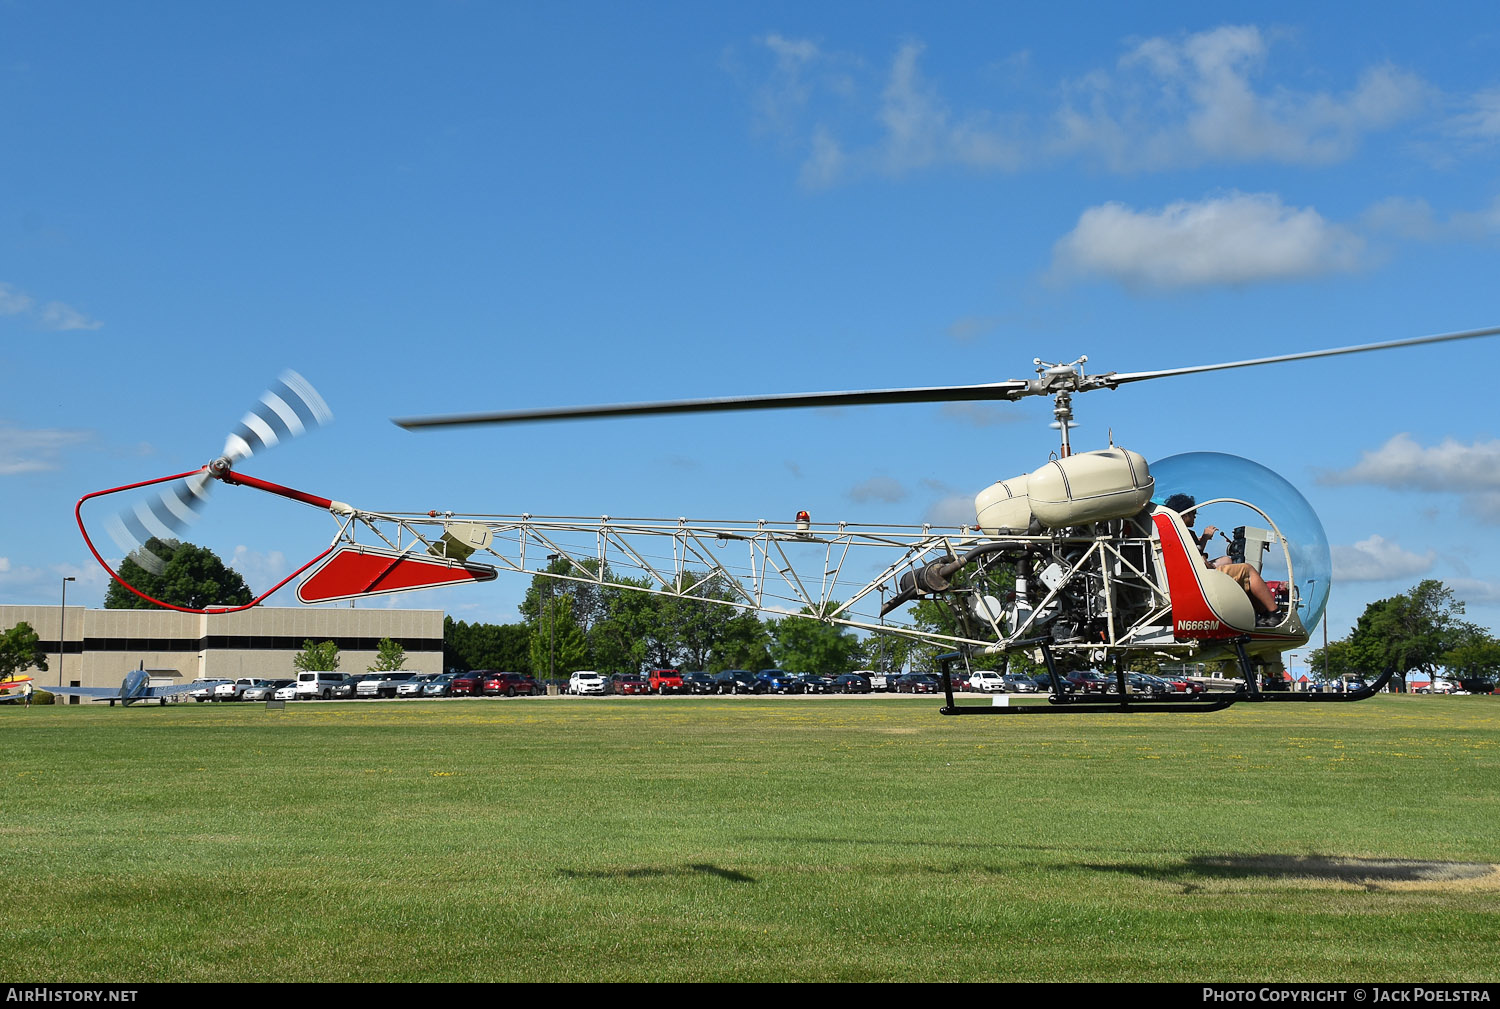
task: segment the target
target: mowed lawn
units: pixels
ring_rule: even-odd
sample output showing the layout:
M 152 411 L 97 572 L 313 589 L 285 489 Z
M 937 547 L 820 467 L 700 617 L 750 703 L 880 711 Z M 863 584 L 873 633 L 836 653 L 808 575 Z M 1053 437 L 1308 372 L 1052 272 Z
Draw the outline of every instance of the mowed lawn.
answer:
M 1500 971 L 1500 742 L 1500 698 L 1388 697 L 1357 704 L 1240 706 L 1218 714 L 943 718 L 934 699 L 547 698 L 461 702 L 295 703 L 279 714 L 257 705 L 0 709 L 0 737 L 8 773 L 0 826 L 9 871 L 0 908 L 0 975 L 11 981 L 290 980 L 1111 980 L 1496 981 Z

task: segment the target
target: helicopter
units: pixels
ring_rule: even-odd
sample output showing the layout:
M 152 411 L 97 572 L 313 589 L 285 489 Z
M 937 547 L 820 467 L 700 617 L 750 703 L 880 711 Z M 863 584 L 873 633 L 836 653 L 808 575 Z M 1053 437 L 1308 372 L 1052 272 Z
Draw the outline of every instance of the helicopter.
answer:
M 332 413 L 306 379 L 288 371 L 243 419 L 219 456 L 199 469 L 87 494 L 74 509 L 80 531 L 97 562 L 128 590 L 159 606 L 196 613 L 224 613 L 251 608 L 304 574 L 295 596 L 309 605 L 494 580 L 502 571 L 674 597 L 784 617 L 813 619 L 865 633 L 897 635 L 938 647 L 944 715 L 1217 711 L 1242 702 L 1353 702 L 1384 689 L 1394 670 L 1345 693 L 1308 693 L 1261 689 L 1284 669 L 1281 656 L 1308 643 L 1326 608 L 1333 571 L 1327 537 L 1313 509 L 1287 480 L 1249 459 L 1213 452 L 1186 453 L 1153 463 L 1123 446 L 1073 451 L 1074 396 L 1154 379 L 1500 335 L 1497 327 L 1300 353 L 1155 371 L 1088 373 L 1086 356 L 1067 363 L 1034 360 L 1035 378 L 973 385 L 715 398 L 394 419 L 410 431 L 463 426 L 864 404 L 993 401 L 1049 396 L 1060 444 L 1043 466 L 978 491 L 973 521 L 954 527 L 815 523 L 802 511 L 789 522 L 729 521 L 374 511 L 252 477 L 235 468 L 256 453 L 328 422 Z M 150 540 L 179 534 L 201 511 L 215 482 L 258 490 L 325 511 L 338 527 L 329 547 L 243 606 L 195 609 L 164 604 L 125 582 L 96 549 L 82 511 L 90 500 L 164 484 L 155 496 L 116 516 L 111 533 L 128 556 L 150 568 Z M 954 698 L 954 671 L 976 657 L 1020 655 L 1046 668 L 1051 686 L 1046 705 L 962 705 Z M 1231 663 L 1243 677 L 1229 689 L 1167 695 L 1133 689 L 1127 666 L 1138 658 Z M 948 606 L 954 618 L 950 632 L 890 618 L 920 599 Z M 1070 692 L 1064 673 L 1089 667 L 1114 670 L 1098 699 Z M 1223 555 L 1209 539 L 1215 531 L 1224 538 Z

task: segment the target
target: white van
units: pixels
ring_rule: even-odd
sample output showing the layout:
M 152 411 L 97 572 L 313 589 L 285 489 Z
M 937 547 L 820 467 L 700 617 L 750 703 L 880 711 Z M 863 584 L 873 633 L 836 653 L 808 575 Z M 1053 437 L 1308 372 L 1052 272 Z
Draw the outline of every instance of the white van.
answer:
M 344 674 L 331 671 L 306 671 L 298 673 L 295 688 L 295 700 L 323 699 L 331 699 L 334 688 L 345 680 Z

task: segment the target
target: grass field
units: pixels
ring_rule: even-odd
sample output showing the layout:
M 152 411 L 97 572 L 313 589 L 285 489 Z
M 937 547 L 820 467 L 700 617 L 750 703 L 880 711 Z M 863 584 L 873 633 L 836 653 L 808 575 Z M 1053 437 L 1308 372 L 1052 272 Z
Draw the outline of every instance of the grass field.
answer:
M 8 773 L 0 829 L 10 871 L 0 914 L 0 976 L 13 981 L 755 979 L 1495 981 L 1500 973 L 1500 702 L 1500 698 L 1388 697 L 1350 705 L 1244 705 L 1218 714 L 945 719 L 933 699 L 544 698 L 475 702 L 301 703 L 275 714 L 257 705 L 0 709 L 0 738 Z

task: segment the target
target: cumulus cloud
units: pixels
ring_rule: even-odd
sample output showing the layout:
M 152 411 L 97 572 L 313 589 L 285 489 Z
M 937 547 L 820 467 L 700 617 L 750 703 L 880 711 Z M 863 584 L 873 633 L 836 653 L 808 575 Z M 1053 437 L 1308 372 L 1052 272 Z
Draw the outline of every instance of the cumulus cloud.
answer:
M 891 503 L 901 501 L 907 496 L 907 492 L 900 482 L 892 478 L 884 476 L 877 476 L 862 482 L 849 491 L 849 496 L 853 501 L 862 503 L 872 501 Z
M 1331 546 L 1334 576 L 1349 581 L 1377 581 L 1411 577 L 1429 572 L 1436 561 L 1436 552 L 1431 550 L 1423 554 L 1417 554 L 1403 549 L 1396 543 L 1375 535 L 1349 546 Z
M 59 457 L 65 449 L 89 440 L 92 436 L 88 431 L 57 429 L 24 429 L 0 420 L 0 477 L 57 469 L 60 465 Z
M 1157 37 L 1140 42 L 1122 57 L 1112 72 L 1094 72 L 1075 83 L 1058 119 L 1065 149 L 1094 154 L 1118 171 L 1162 169 L 1203 162 L 1325 164 L 1343 160 L 1355 153 L 1364 134 L 1389 128 L 1421 112 L 1436 99 L 1437 90 L 1417 76 L 1387 63 L 1366 68 L 1352 87 L 1339 93 L 1258 86 L 1271 45 L 1255 26 L 1225 26 L 1177 39 Z
M 804 147 L 803 184 L 822 187 L 865 174 L 897 176 L 944 165 L 1015 173 L 1067 159 L 1083 158 L 1119 171 L 1173 170 L 1204 163 L 1328 164 L 1349 158 L 1368 134 L 1389 129 L 1428 110 L 1439 96 L 1437 90 L 1421 78 L 1389 63 L 1366 66 L 1344 90 L 1298 90 L 1279 85 L 1269 64 L 1275 39 L 1253 26 L 1224 26 L 1195 34 L 1135 41 L 1112 66 L 1098 67 L 1069 81 L 1029 82 L 1030 62 L 1022 55 L 992 62 L 1013 71 L 1002 92 L 965 105 L 953 102 L 921 69 L 924 43 L 911 39 L 900 44 L 886 67 L 876 69 L 857 57 L 830 51 L 808 40 L 771 35 L 756 40 L 771 64 L 753 98 L 757 124 Z M 1453 127 L 1479 135 L 1492 128 L 1488 95 L 1479 95 L 1468 118 Z
M 1464 444 L 1450 438 L 1435 446 L 1424 447 L 1406 433 L 1399 433 L 1375 450 L 1364 452 L 1358 463 L 1348 469 L 1320 474 L 1318 481 L 1326 485 L 1374 485 L 1396 490 L 1422 490 L 1458 493 L 1500 491 L 1500 440 Z
M 1345 228 L 1328 222 L 1312 208 L 1287 208 L 1275 194 L 1233 193 L 1196 202 L 1178 201 L 1158 210 L 1137 211 L 1116 202 L 1084 210 L 1076 227 L 1054 246 L 1054 275 L 1099 275 L 1133 287 L 1172 288 L 1294 279 L 1328 273 L 1357 271 L 1364 257 L 1363 240 Z
M 1483 522 L 1500 525 L 1500 440 L 1464 444 L 1450 438 L 1435 446 L 1424 447 L 1405 432 L 1391 438 L 1379 448 L 1362 454 L 1360 461 L 1348 469 L 1320 473 L 1318 483 L 1335 486 L 1369 485 L 1402 491 L 1421 491 L 1456 494 L 1468 512 Z

